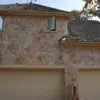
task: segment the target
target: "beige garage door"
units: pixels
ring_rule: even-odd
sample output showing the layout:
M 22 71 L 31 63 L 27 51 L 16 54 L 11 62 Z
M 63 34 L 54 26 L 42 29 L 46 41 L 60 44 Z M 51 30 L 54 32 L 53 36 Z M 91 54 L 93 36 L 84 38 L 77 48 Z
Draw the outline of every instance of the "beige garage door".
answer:
M 28 70 L 30 71 L 14 70 L 8 70 L 10 71 L 6 70 L 7 71 L 3 70 L 1 71 L 0 72 L 0 100 L 64 100 L 64 72 L 60 70 L 34 70 L 32 71 Z
M 100 71 L 79 71 L 79 94 L 82 99 L 83 100 L 100 100 Z

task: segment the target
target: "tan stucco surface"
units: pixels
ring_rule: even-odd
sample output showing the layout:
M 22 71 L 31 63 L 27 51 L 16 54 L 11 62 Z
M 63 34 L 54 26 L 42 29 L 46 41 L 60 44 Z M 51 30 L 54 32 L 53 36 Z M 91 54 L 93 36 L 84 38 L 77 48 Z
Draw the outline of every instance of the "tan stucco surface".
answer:
M 2 70 L 4 71 L 0 71 L 0 100 L 63 100 L 65 99 L 64 80 L 64 71 L 62 70 L 32 70 L 34 71 L 30 70 L 16 70 L 18 71 L 14 70 Z
M 79 84 L 78 82 L 79 90 L 79 95 L 82 100 L 100 100 L 100 70 L 86 70 L 88 71 L 85 70 L 83 71 L 79 71 Z

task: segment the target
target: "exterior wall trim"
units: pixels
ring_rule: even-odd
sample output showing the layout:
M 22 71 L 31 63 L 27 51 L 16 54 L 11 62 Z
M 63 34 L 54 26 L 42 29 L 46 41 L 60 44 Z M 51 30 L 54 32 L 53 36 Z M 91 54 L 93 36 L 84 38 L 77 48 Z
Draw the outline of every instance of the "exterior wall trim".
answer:
M 100 70 L 99 66 L 98 68 L 79 68 L 78 71 L 100 71 Z
M 85 42 L 83 43 L 61 43 L 60 45 L 65 48 L 78 48 L 76 49 L 80 48 L 85 49 L 90 49 L 88 48 L 92 49 L 90 48 L 96 48 L 100 49 L 100 42 Z
M 65 69 L 67 67 L 63 65 L 0 65 L 0 69 L 4 68 L 13 69 Z
M 61 13 L 57 13 L 47 12 L 38 12 L 34 11 L 36 12 L 30 11 L 0 11 L 0 15 L 7 16 L 53 16 L 69 19 L 67 20 L 71 20 L 71 15 L 66 13 L 65 14 Z

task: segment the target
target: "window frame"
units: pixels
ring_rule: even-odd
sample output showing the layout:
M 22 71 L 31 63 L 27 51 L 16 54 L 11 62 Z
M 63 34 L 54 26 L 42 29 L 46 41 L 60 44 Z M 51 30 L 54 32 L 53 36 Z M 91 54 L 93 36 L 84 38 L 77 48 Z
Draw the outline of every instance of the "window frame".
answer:
M 0 17 L 2 20 L 2 24 L 0 30 L 1 31 L 5 30 L 4 29 L 4 18 L 5 17 L 1 16 Z
M 47 30 L 47 32 L 56 32 L 57 28 L 56 28 L 56 17 L 55 16 L 48 16 L 48 17 L 46 17 L 46 30 Z M 50 24 L 52 25 L 53 24 L 54 26 L 53 27 L 55 27 L 55 29 L 52 29 L 52 26 L 50 26 L 50 28 L 49 28 L 49 20 L 51 20 Z M 55 25 L 54 24 L 55 24 Z

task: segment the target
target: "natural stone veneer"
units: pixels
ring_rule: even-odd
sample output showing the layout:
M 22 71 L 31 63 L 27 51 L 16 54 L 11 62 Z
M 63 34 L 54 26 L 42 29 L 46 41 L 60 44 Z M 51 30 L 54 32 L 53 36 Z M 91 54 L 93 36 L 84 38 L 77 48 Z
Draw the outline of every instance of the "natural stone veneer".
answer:
M 62 55 L 63 60 L 67 63 L 65 64 L 68 65 L 73 64 L 75 66 L 73 67 L 82 68 L 100 68 L 99 66 L 100 64 L 100 50 L 99 49 L 94 47 L 94 48 L 87 49 L 89 48 L 85 49 L 78 49 L 81 47 L 77 47 L 79 48 L 69 49 L 67 48 L 63 50 Z
M 65 33 L 68 34 L 67 25 L 67 20 L 63 19 L 57 18 L 57 28 L 55 32 L 49 32 L 48 33 L 46 25 L 47 26 L 46 18 L 38 17 L 39 18 L 27 17 L 5 17 L 4 24 L 4 28 L 3 32 L 0 32 L 0 64 L 6 65 L 7 64 L 62 64 L 60 65 L 65 64 L 68 66 L 71 64 L 73 64 L 78 67 L 95 67 L 99 65 L 100 63 L 100 59 L 99 50 L 91 49 L 84 50 L 72 49 L 65 49 L 59 46 L 58 41 Z
M 86 50 L 81 49 L 73 48 L 75 49 L 69 48 L 65 48 L 58 43 L 58 41 L 65 33 L 68 34 L 67 25 L 67 20 L 63 19 L 57 18 L 57 28 L 55 32 L 48 32 L 46 28 L 47 23 L 46 22 L 46 18 L 38 17 L 39 18 L 25 17 L 16 17 L 12 16 L 14 17 L 5 17 L 4 24 L 4 30 L 0 32 L 0 64 L 3 65 L 27 65 L 32 65 L 33 67 L 33 64 L 38 65 L 44 66 L 45 65 L 62 65 L 60 66 L 65 65 L 65 76 L 66 92 L 68 100 L 72 100 L 73 94 L 72 89 L 73 85 L 77 86 L 78 88 L 77 73 L 77 68 L 81 67 L 79 68 L 100 67 L 97 65 L 100 65 L 100 51 L 93 48 L 94 49 L 84 49 Z
M 67 25 L 67 21 L 63 19 L 57 19 L 57 28 L 55 32 L 48 32 L 47 29 L 47 23 L 46 18 L 42 18 L 22 17 L 5 17 L 4 24 L 4 31 L 0 33 L 2 33 L 3 34 L 2 39 L 1 46 L 2 44 L 2 49 L 0 63 L 3 64 L 54 64 L 56 59 L 58 59 L 58 53 L 59 51 L 57 47 L 58 43 L 58 39 L 64 35 L 64 33 L 67 33 L 66 27 Z

